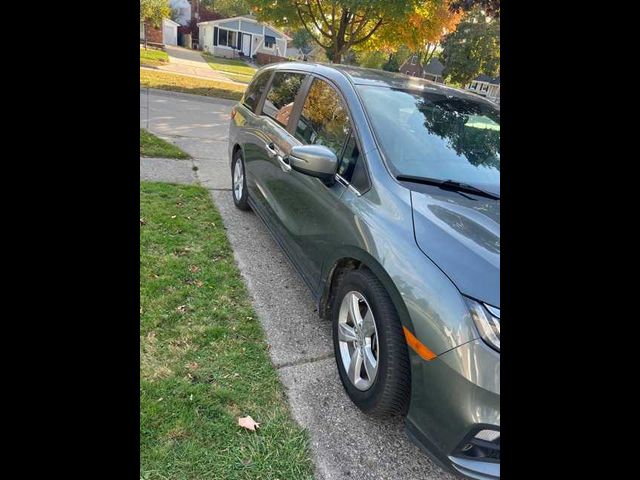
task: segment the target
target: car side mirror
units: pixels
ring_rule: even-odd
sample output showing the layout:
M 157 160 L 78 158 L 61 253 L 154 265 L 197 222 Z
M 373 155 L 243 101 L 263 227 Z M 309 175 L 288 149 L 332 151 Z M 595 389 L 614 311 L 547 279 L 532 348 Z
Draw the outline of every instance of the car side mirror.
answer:
M 327 147 L 320 145 L 301 145 L 292 147 L 288 156 L 289 164 L 294 170 L 307 175 L 319 178 L 324 181 L 330 181 L 336 174 L 338 163 L 336 155 Z

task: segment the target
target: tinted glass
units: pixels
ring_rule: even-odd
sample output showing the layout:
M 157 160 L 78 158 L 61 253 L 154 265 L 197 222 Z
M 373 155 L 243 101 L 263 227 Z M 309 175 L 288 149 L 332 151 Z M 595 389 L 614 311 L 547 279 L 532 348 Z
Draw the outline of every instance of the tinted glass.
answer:
M 309 144 L 320 144 L 328 147 L 339 157 L 346 140 L 350 132 L 350 124 L 346 107 L 336 91 L 325 82 L 318 79 L 314 79 L 306 98 L 296 130 L 295 135 L 301 142 Z
M 340 160 L 338 168 L 338 174 L 352 184 L 361 194 L 369 188 L 369 183 L 363 161 L 360 158 L 360 152 L 356 141 L 354 135 L 351 135 L 344 150 L 343 156 Z
M 263 93 L 272 71 L 267 71 L 261 73 L 258 77 L 254 79 L 250 86 L 247 89 L 244 95 L 243 100 L 243 104 L 248 107 L 251 111 L 255 112 L 256 107 Z
M 363 104 L 369 115 L 378 141 L 394 175 L 408 175 L 458 181 L 499 191 L 500 175 L 500 115 L 499 110 L 481 101 L 429 92 L 420 92 L 359 85 L 358 89 L 363 98 Z
M 305 77 L 305 74 L 282 72 L 276 72 L 262 109 L 262 113 L 272 118 L 282 125 L 286 127 L 293 107 L 294 101 Z

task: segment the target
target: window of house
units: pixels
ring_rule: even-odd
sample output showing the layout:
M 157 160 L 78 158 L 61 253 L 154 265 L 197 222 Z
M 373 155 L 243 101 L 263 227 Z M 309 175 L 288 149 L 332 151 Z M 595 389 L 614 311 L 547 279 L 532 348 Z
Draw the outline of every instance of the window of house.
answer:
M 305 74 L 285 72 L 276 72 L 262 109 L 262 114 L 267 115 L 286 128 L 287 127 L 290 115 L 293 108 L 294 102 L 300 88 L 305 78 Z
M 233 48 L 237 48 L 237 38 L 238 32 L 232 31 L 227 30 L 222 28 L 218 28 L 218 45 L 223 46 L 228 46 Z
M 483 91 L 483 92 L 488 90 L 489 84 L 485 83 L 481 86 L 481 91 Z
M 266 48 L 271 48 L 275 47 L 276 42 L 276 38 L 273 36 L 265 35 L 264 39 L 264 43 Z
M 257 76 L 249 86 L 245 92 L 242 102 L 245 106 L 255 113 L 257 105 L 271 76 L 271 71 L 266 71 Z

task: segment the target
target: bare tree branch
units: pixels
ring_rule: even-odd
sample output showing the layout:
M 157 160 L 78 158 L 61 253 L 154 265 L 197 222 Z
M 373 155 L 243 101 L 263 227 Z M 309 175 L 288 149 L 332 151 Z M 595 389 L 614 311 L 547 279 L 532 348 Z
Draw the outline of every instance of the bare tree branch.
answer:
M 359 40 L 353 41 L 348 46 L 352 46 L 363 42 L 369 39 L 382 24 L 383 22 L 383 18 L 381 17 L 373 28 L 369 33 Z
M 306 5 L 311 19 L 317 29 L 321 34 L 327 38 L 332 39 L 332 35 L 322 30 L 318 24 L 312 11 L 309 3 L 307 1 Z M 299 15 L 301 22 L 306 26 L 305 22 L 302 16 L 301 4 L 296 1 L 295 5 Z
M 316 43 L 325 49 L 330 47 L 330 45 L 324 45 L 315 35 L 307 25 L 303 18 L 301 10 L 297 8 L 297 12 L 301 22 L 306 31 L 307 31 Z M 298 3 L 296 3 L 296 8 L 297 6 L 298 8 Z

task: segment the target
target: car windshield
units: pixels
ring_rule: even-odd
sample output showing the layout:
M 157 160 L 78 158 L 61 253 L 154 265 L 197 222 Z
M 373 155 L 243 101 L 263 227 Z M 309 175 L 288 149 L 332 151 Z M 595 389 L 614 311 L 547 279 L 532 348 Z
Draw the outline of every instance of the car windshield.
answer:
M 500 171 L 500 127 L 499 110 L 486 102 L 439 93 L 396 89 L 385 87 L 360 85 L 358 89 L 383 153 L 393 174 L 397 176 L 409 176 L 461 182 L 499 193 Z

